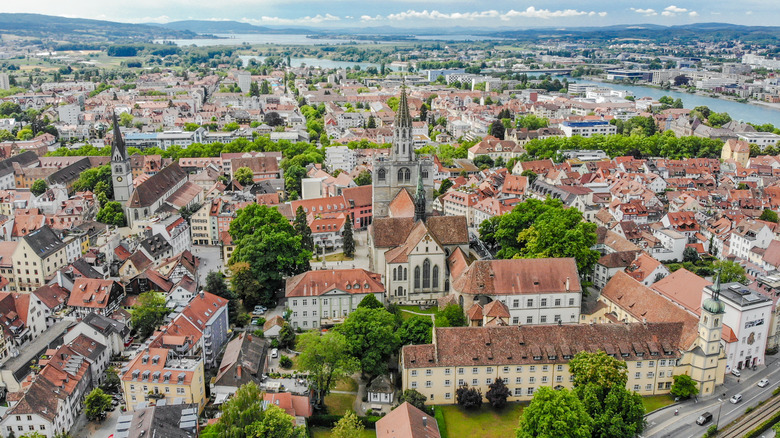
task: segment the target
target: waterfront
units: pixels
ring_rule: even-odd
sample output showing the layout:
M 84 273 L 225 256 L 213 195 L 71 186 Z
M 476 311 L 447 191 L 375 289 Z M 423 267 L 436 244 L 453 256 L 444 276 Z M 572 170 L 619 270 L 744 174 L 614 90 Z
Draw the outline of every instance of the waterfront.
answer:
M 728 112 L 732 119 L 759 124 L 770 123 L 776 126 L 780 126 L 780 109 L 756 104 L 745 103 L 681 92 L 645 86 L 607 83 L 598 81 L 568 78 L 570 82 L 575 82 L 585 84 L 594 84 L 616 90 L 626 90 L 632 92 L 637 98 L 644 97 L 650 97 L 656 100 L 664 96 L 669 96 L 674 99 L 682 99 L 684 107 L 691 109 L 698 106 L 706 106 L 716 112 Z
M 200 47 L 209 46 L 239 46 L 247 44 L 252 45 L 261 45 L 265 44 L 272 45 L 333 45 L 356 44 L 365 44 L 376 43 L 372 40 L 357 40 L 341 39 L 320 37 L 314 38 L 310 38 L 305 34 L 216 34 L 217 38 L 172 39 L 164 41 L 180 46 L 190 46 L 192 45 Z M 163 42 L 158 39 L 157 43 Z
M 327 69 L 353 68 L 357 65 L 362 69 L 369 67 L 374 67 L 380 70 L 380 65 L 375 63 L 363 62 L 333 61 L 335 60 L 308 57 L 300 58 L 292 57 L 290 60 L 292 67 L 299 67 L 306 66 Z M 246 67 L 251 59 L 255 59 L 258 64 L 262 64 L 267 57 L 261 56 L 242 55 L 238 57 L 242 60 L 244 66 Z M 386 65 L 386 70 L 390 71 L 391 69 Z

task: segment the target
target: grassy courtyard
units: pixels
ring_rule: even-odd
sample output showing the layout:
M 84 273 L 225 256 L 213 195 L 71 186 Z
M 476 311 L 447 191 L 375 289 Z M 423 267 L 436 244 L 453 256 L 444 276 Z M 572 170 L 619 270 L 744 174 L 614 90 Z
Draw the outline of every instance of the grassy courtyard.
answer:
M 410 318 L 416 314 L 414 313 L 420 314 L 424 314 L 433 315 L 437 313 L 438 309 L 436 306 L 423 310 L 419 306 L 415 305 L 407 305 L 405 306 L 398 306 L 401 311 L 402 318 L 405 320 Z
M 524 404 L 516 403 L 510 403 L 503 409 L 499 411 L 494 409 L 487 403 L 483 403 L 482 408 L 475 410 L 465 410 L 456 405 L 440 406 L 446 425 L 448 438 L 467 437 L 494 438 L 502 438 L 514 436 Z
M 326 396 L 324 401 L 329 415 L 344 415 L 349 410 L 353 410 L 354 403 L 356 398 L 356 394 L 350 394 L 332 393 Z
M 668 405 L 674 403 L 674 397 L 669 395 L 655 395 L 653 396 L 648 396 L 642 397 L 643 404 L 645 408 L 645 412 L 648 413 Z
M 327 428 L 321 427 L 312 427 L 311 430 L 311 438 L 331 438 L 331 430 Z M 372 429 L 366 429 L 358 436 L 361 438 L 376 438 L 376 431 Z

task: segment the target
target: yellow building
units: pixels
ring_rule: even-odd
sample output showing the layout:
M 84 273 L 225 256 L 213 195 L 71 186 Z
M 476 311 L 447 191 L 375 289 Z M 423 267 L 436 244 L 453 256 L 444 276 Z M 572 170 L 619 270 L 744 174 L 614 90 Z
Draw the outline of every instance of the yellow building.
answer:
M 427 397 L 426 404 L 447 404 L 456 402 L 455 392 L 460 385 L 478 388 L 485 395 L 494 379 L 501 378 L 510 389 L 509 401 L 529 401 L 538 387 L 572 388 L 572 378 L 568 368 L 568 361 L 579 351 L 595 352 L 602 351 L 626 362 L 628 374 L 627 388 L 643 396 L 670 393 L 674 375 L 689 374 L 696 380 L 701 374 L 693 370 L 693 353 L 684 346 L 688 334 L 681 323 L 630 323 L 626 324 L 610 324 L 434 328 L 433 344 L 404 346 L 400 358 L 403 390 L 415 389 Z M 714 375 L 708 368 L 707 373 Z
M 750 145 L 747 141 L 732 139 L 728 139 L 723 146 L 721 156 L 721 160 L 727 160 L 731 159 L 738 163 L 743 167 L 747 167 L 750 153 Z
M 201 357 L 180 357 L 171 350 L 164 348 L 150 348 L 140 351 L 129 364 L 125 373 L 121 376 L 123 395 L 128 410 L 133 411 L 139 402 L 155 403 L 161 399 L 166 399 L 167 404 L 177 399 L 182 399 L 184 403 L 198 403 L 200 413 L 205 405 L 204 363 Z
M 31 292 L 45 284 L 47 280 L 53 277 L 56 271 L 67 264 L 66 244 L 47 226 L 43 227 L 28 234 L 20 240 L 13 254 L 17 290 L 21 292 Z

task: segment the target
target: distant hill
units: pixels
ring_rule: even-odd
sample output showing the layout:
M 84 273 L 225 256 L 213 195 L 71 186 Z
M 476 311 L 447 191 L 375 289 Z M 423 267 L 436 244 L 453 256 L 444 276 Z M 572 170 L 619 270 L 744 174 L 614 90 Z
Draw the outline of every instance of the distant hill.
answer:
M 178 31 L 187 31 L 199 34 L 290 34 L 313 33 L 322 33 L 311 29 L 301 28 L 284 28 L 257 26 L 252 24 L 234 21 L 185 20 L 166 23 L 159 26 Z
M 5 33 L 30 37 L 53 38 L 77 42 L 112 40 L 130 40 L 147 41 L 158 38 L 191 38 L 197 35 L 193 32 L 143 24 L 134 24 L 97 20 L 74 18 L 69 18 L 37 14 L 0 13 L 0 32 Z

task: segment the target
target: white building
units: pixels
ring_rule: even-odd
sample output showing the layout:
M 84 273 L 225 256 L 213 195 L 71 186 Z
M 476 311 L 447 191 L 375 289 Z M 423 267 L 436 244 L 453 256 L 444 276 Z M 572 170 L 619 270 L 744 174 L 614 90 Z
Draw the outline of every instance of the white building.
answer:
M 729 283 L 721 285 L 716 281 L 715 285 L 705 287 L 702 296 L 702 302 L 713 295 L 715 290 L 719 290 L 719 295 L 726 308 L 723 323 L 732 329 L 735 340 L 725 344 L 727 356 L 727 371 L 764 364 L 764 355 L 769 334 L 770 322 L 772 314 L 772 300 L 751 290 L 740 283 Z
M 510 316 L 508 323 L 512 325 L 525 325 L 579 322 L 582 292 L 575 260 L 571 258 L 547 258 L 541 259 L 477 260 L 467 267 L 453 285 L 453 293 L 466 311 L 476 304 L 484 305 L 493 301 L 500 301 L 508 308 Z
M 766 249 L 774 238 L 774 235 L 766 224 L 759 222 L 743 220 L 734 229 L 731 234 L 730 249 L 731 254 L 745 260 L 749 260 L 751 251 L 754 247 Z
M 81 112 L 79 105 L 75 104 L 70 104 L 56 107 L 60 121 L 70 125 L 79 125 L 79 116 Z
M 0 89 L 6 90 L 10 89 L 9 76 L 7 73 L 0 73 Z
M 326 148 L 325 155 L 326 155 L 325 162 L 326 166 L 332 171 L 340 169 L 350 174 L 357 164 L 357 155 L 355 151 L 345 146 L 334 146 Z
M 755 144 L 759 146 L 762 151 L 768 146 L 773 146 L 777 145 L 780 139 L 780 135 L 774 133 L 766 132 L 745 132 L 743 133 L 737 133 L 738 138 L 751 144 Z
M 327 326 L 342 322 L 357 306 L 366 296 L 373 294 L 379 302 L 385 303 L 385 288 L 381 281 L 381 275 L 373 273 L 363 269 L 347 269 L 337 270 L 328 270 L 310 271 L 287 279 L 285 293 L 288 308 L 292 310 L 291 322 L 293 327 L 305 329 Z
M 584 137 L 590 137 L 594 135 L 609 135 L 616 134 L 617 130 L 616 126 L 606 121 L 590 121 L 576 122 L 566 121 L 560 124 L 560 129 L 565 133 L 566 137 L 571 137 L 577 135 Z
M 171 245 L 173 254 L 179 254 L 186 250 L 188 251 L 192 249 L 191 228 L 189 223 L 178 214 L 169 216 L 162 220 L 152 223 L 152 235 L 161 234 L 168 242 Z
M 237 73 L 237 79 L 239 87 L 243 93 L 248 93 L 250 90 L 252 80 L 251 79 L 251 74 L 246 71 L 242 71 Z

